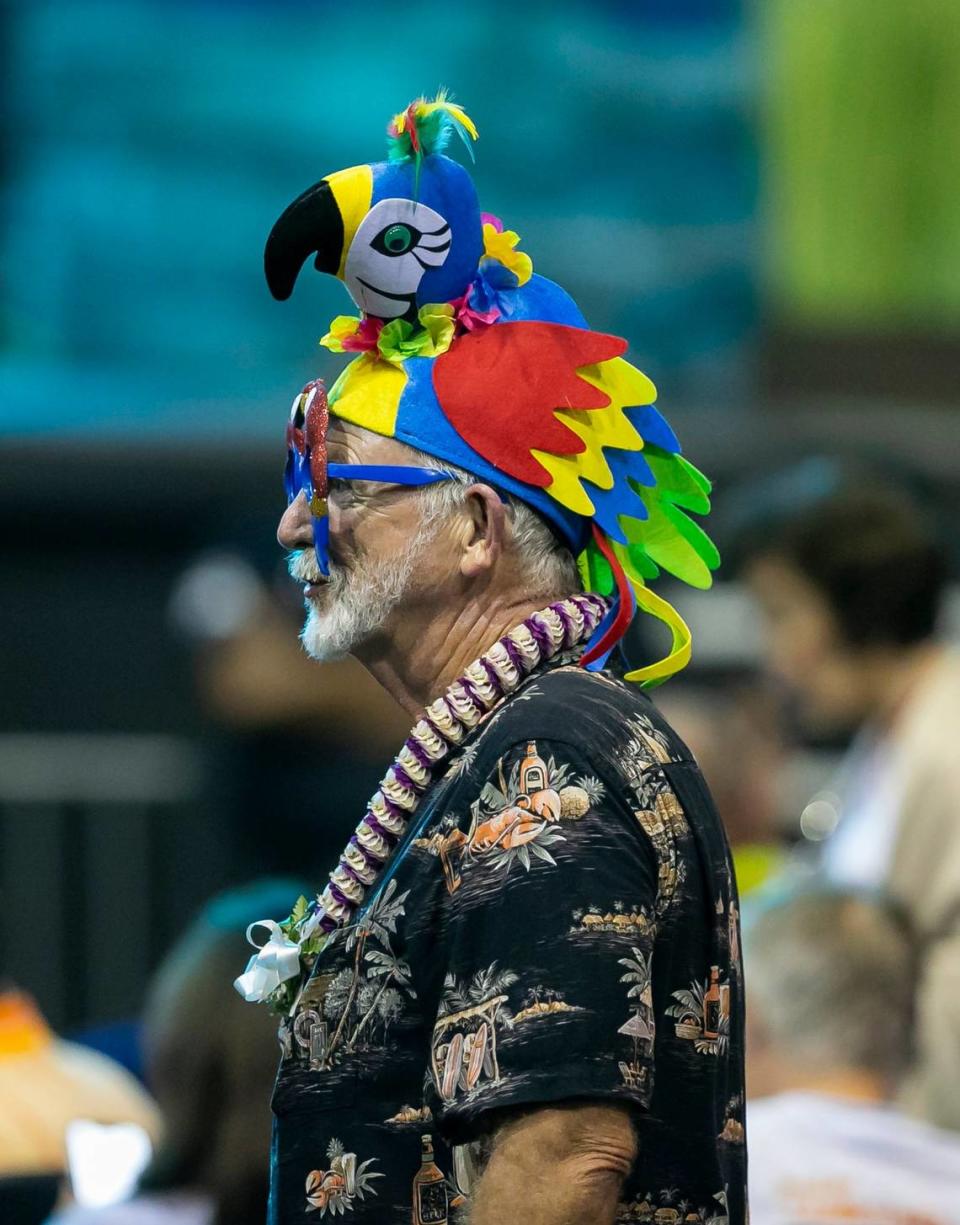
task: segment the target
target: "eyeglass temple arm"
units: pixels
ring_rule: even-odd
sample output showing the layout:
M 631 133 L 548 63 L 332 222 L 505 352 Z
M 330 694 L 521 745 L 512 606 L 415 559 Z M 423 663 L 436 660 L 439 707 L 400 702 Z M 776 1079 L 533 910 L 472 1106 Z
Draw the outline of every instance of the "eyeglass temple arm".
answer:
M 454 475 L 445 471 L 404 465 L 373 465 L 328 463 L 327 468 L 328 476 L 333 479 L 367 480 L 413 486 L 420 486 L 455 479 Z

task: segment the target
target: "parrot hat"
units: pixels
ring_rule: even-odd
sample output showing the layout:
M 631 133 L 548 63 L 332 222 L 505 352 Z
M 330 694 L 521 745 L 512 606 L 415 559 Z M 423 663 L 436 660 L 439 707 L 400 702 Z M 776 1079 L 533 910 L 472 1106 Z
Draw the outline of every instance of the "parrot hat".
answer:
M 453 476 L 431 468 L 329 464 L 325 438 L 330 414 L 457 466 L 539 511 L 576 556 L 585 590 L 611 597 L 611 608 L 580 660 L 585 667 L 601 668 L 639 609 L 667 623 L 673 640 L 666 658 L 626 673 L 627 679 L 654 686 L 685 666 L 690 656 L 690 631 L 674 607 L 648 587 L 663 572 L 695 587 L 708 588 L 720 558 L 712 541 L 688 513 L 708 514 L 710 483 L 681 453 L 677 438 L 654 404 L 657 392 L 649 378 L 624 359 L 626 340 L 591 330 L 569 294 L 534 271 L 530 257 L 518 249 L 519 236 L 480 209 L 470 173 L 443 151 L 456 133 L 469 151 L 478 131 L 465 111 L 442 93 L 432 100 L 417 99 L 388 124 L 388 160 L 329 173 L 290 204 L 275 223 L 265 247 L 265 277 L 275 298 L 287 299 L 306 260 L 344 282 L 360 314 L 335 318 L 320 343 L 334 352 L 355 354 L 327 394 L 316 379 L 295 399 L 287 429 L 287 498 L 305 491 L 313 516 L 318 565 L 328 573 L 327 491 L 330 479 L 380 480 L 417 486 Z

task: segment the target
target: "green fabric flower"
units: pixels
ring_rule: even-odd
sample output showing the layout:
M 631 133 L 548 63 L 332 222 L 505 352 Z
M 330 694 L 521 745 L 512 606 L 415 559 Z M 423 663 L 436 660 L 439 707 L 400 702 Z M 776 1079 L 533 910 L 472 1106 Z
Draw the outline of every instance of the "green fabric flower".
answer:
M 378 353 L 383 359 L 399 365 L 411 357 L 436 357 L 449 349 L 454 337 L 455 328 L 453 307 L 448 304 L 427 304 L 419 309 L 417 325 L 406 320 L 396 319 L 384 325 L 377 344 Z

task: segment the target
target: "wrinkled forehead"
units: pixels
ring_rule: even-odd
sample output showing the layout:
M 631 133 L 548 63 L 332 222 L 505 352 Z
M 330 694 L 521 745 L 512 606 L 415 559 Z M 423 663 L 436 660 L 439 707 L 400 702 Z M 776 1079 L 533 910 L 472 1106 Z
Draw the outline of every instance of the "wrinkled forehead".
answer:
M 329 460 L 336 463 L 391 465 L 410 464 L 413 453 L 411 448 L 403 443 L 331 415 L 327 432 L 327 448 Z

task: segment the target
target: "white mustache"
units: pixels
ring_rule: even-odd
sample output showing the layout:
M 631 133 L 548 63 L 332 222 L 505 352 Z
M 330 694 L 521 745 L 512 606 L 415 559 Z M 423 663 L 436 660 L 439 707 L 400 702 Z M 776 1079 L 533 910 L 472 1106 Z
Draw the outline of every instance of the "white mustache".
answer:
M 304 550 L 293 553 L 288 559 L 288 571 L 292 579 L 299 582 L 317 585 L 330 581 L 333 577 L 335 568 L 331 562 L 330 567 L 330 577 L 326 578 L 321 574 L 316 564 L 315 556 L 312 551 Z

